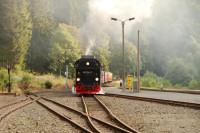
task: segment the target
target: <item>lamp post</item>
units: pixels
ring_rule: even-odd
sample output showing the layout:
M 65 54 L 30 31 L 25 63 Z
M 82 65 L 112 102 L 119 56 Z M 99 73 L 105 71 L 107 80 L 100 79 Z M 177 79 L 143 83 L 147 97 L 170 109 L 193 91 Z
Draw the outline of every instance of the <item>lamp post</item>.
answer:
M 123 82 L 122 86 L 124 90 L 125 88 L 125 63 L 124 54 L 125 56 L 124 51 L 125 51 L 124 46 L 124 29 L 125 23 L 126 21 L 130 21 L 136 19 L 134 17 L 123 20 L 122 20 L 115 18 L 112 17 L 111 20 L 116 21 L 117 21 L 121 22 L 122 28 L 122 56 L 123 70 L 123 75 L 122 80 L 123 78 Z
M 140 33 L 140 32 L 138 29 L 138 39 L 137 52 L 137 92 L 141 91 L 140 90 L 140 50 L 139 39 L 140 35 L 139 37 Z

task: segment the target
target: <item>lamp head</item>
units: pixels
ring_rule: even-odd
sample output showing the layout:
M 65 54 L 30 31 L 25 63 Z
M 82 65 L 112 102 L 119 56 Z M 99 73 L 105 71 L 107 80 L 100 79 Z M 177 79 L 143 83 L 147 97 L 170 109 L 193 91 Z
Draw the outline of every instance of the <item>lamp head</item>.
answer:
M 136 19 L 133 17 L 131 18 L 127 19 L 130 21 Z
M 111 17 L 111 20 L 116 21 L 119 19 Z

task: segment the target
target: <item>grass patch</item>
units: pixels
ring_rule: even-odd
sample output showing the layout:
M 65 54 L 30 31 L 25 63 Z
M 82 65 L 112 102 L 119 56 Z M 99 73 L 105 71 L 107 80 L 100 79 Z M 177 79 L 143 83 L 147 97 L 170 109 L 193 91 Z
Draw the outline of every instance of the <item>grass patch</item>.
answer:
M 52 74 L 48 74 L 42 75 L 35 73 L 30 73 L 26 71 L 19 71 L 20 70 L 13 72 L 12 70 L 11 74 L 12 92 L 19 94 L 19 95 L 23 93 L 24 91 L 26 94 L 26 91 L 35 91 L 46 88 L 58 88 L 65 89 L 66 79 L 63 77 L 56 76 Z M 7 86 L 8 75 L 6 69 L 0 68 L 0 91 L 2 92 L 4 91 L 2 90 L 7 91 L 6 84 Z M 68 82 L 70 83 L 69 86 L 70 87 L 72 86 L 73 82 L 72 83 L 70 79 Z

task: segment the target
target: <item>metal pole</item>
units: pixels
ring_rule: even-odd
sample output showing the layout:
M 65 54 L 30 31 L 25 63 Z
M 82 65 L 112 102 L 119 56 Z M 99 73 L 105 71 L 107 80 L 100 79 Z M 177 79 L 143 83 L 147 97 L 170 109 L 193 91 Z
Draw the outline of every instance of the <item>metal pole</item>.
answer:
M 138 39 L 137 52 L 137 90 L 139 93 L 140 89 L 140 52 L 139 39 L 139 35 L 140 31 L 138 29 Z
M 122 55 L 122 59 L 123 67 L 122 65 L 123 71 L 122 78 L 123 80 L 123 84 L 122 82 L 123 91 L 125 88 L 125 58 L 124 60 L 125 56 L 124 39 L 124 31 L 125 21 L 130 21 L 136 19 L 134 17 L 127 19 L 123 21 L 119 19 L 111 17 L 111 20 L 116 21 L 120 21 L 122 25 L 122 53 L 123 51 Z
M 122 84 L 124 91 L 125 89 L 125 65 L 124 52 L 125 48 L 124 47 L 124 28 L 125 22 L 124 21 L 120 22 L 122 23 L 122 55 L 123 53 L 122 57 L 123 69 L 123 78 L 122 76 L 123 80 L 123 84 Z

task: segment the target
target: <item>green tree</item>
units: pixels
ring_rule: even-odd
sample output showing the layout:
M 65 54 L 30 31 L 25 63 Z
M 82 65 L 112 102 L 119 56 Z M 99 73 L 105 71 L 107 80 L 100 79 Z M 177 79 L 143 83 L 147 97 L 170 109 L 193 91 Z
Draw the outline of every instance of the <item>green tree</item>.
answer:
M 59 22 L 65 23 L 67 24 L 76 26 L 80 27 L 85 21 L 87 17 L 88 9 L 88 0 L 54 0 L 54 17 L 58 23 Z
M 93 55 L 101 62 L 103 69 L 103 70 L 108 71 L 109 71 L 110 57 L 110 46 L 109 48 L 110 44 L 110 40 L 109 36 L 104 33 L 100 32 L 99 36 L 101 36 L 100 38 L 96 38 L 95 42 L 93 43 L 95 44 L 93 48 L 92 47 Z
M 19 67 L 23 67 L 25 55 L 26 55 L 30 42 L 32 31 L 32 24 L 29 11 L 29 5 L 28 0 L 14 0 L 16 1 L 11 0 L 7 0 L 5 1 L 1 1 L 0 4 L 0 13 L 1 17 L 0 26 L 0 55 L 1 61 L 7 61 L 10 65 L 14 66 L 18 65 Z
M 170 81 L 158 76 L 152 72 L 147 71 L 141 78 L 141 82 L 142 86 L 147 87 L 154 87 L 159 88 L 166 87 L 170 87 L 171 85 Z
M 27 57 L 27 67 L 32 70 L 35 71 L 44 73 L 49 71 L 50 60 L 49 59 L 48 55 L 50 51 L 52 46 L 52 42 L 53 30 L 55 29 L 56 25 L 53 19 L 52 0 L 30 0 L 31 13 L 33 24 L 33 29 L 32 34 L 31 45 L 29 49 L 29 54 Z
M 181 3 L 177 0 L 171 0 L 165 1 L 155 0 L 152 9 L 152 15 L 150 19 L 147 19 L 140 24 L 134 26 L 132 34 L 136 32 L 134 29 L 138 29 L 142 24 L 142 29 L 145 29 L 140 33 L 142 34 L 140 39 L 141 45 L 142 70 L 142 75 L 147 71 L 151 71 L 159 76 L 165 76 L 174 84 L 187 85 L 191 79 L 198 81 L 200 73 L 200 60 L 199 62 L 200 54 L 200 38 L 199 36 L 200 32 L 199 27 L 200 29 L 200 16 L 198 12 L 200 11 L 200 3 L 198 0 L 194 0 L 190 1 L 184 0 Z M 137 38 L 133 39 L 136 40 Z
M 200 89 L 200 81 L 194 80 L 194 79 L 190 81 L 188 87 L 191 89 Z
M 77 59 L 80 58 L 81 53 L 80 50 L 80 44 L 75 35 L 76 34 L 72 35 L 72 33 L 76 33 L 78 32 L 77 29 L 72 27 L 73 26 L 68 26 L 65 24 L 59 24 L 59 25 L 55 31 L 54 32 L 53 41 L 53 45 L 49 54 L 50 62 L 50 70 L 51 70 L 56 73 L 61 75 L 62 74 L 63 76 L 66 68 L 66 65 L 68 65 L 69 71 L 69 73 L 72 78 L 74 71 L 74 64 Z
M 112 46 L 113 45 L 115 44 L 111 44 L 111 52 L 112 53 L 110 59 L 111 57 L 110 68 L 111 72 L 113 72 L 115 76 L 119 77 L 122 76 L 122 70 L 123 72 L 122 65 L 123 67 L 122 58 L 122 54 L 121 50 L 122 52 L 121 46 L 117 45 L 118 46 Z
M 111 58 L 110 69 L 114 74 L 118 76 L 122 76 L 123 69 L 121 68 L 123 68 L 122 57 L 122 47 L 121 45 L 116 43 L 113 43 L 110 45 L 111 49 Z M 130 42 L 126 41 L 125 46 L 125 70 L 127 74 L 133 74 L 135 72 L 136 68 L 136 48 L 134 44 Z
M 111 52 L 107 51 L 109 50 L 104 47 L 96 47 L 93 53 L 94 56 L 100 61 L 102 65 L 104 70 L 107 71 L 109 71 L 109 67 L 110 59 L 109 61 L 110 53 Z
M 182 85 L 187 86 L 191 79 L 192 81 L 193 77 L 193 76 L 195 72 L 190 65 L 184 65 L 186 64 L 183 59 L 177 58 L 170 60 L 170 62 L 168 63 L 166 75 L 165 74 L 166 79 L 170 80 L 170 81 L 173 85 L 177 84 L 181 84 Z

